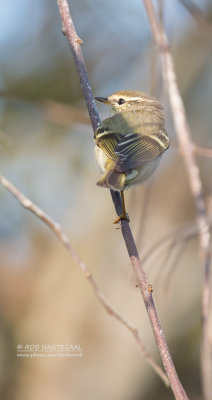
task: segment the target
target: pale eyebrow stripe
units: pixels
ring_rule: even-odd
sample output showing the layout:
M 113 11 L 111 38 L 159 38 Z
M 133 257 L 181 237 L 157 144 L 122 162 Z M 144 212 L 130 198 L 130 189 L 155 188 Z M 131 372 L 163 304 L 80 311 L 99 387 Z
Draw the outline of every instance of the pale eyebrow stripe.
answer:
M 132 101 L 143 101 L 151 103 L 158 103 L 158 101 L 156 100 L 151 99 L 143 97 L 144 98 L 140 97 L 127 97 L 123 96 L 123 97 L 120 95 L 121 96 L 117 96 L 112 99 L 116 100 L 120 100 L 118 99 L 123 98 L 125 100 Z

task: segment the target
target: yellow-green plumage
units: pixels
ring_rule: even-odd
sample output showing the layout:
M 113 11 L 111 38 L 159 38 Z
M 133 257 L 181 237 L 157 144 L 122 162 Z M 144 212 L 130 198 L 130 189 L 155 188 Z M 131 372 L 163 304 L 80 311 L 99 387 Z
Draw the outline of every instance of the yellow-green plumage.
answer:
M 113 115 L 109 118 L 105 119 L 95 133 L 96 151 L 96 155 L 97 161 L 103 174 L 97 184 L 115 190 L 122 191 L 126 188 L 136 184 L 140 184 L 152 174 L 159 162 L 162 154 L 169 146 L 169 140 L 164 127 L 164 119 L 161 104 L 153 97 L 141 92 L 130 90 L 117 92 L 107 98 L 96 98 L 112 107 Z

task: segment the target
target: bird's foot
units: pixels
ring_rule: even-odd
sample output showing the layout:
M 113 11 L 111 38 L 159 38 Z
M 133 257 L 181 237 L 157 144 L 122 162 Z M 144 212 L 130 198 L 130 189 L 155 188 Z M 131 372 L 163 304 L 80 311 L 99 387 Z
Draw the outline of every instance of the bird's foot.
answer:
M 130 219 L 127 213 L 123 213 L 115 219 L 113 223 L 114 224 L 116 224 L 123 220 L 125 220 L 129 222 L 130 222 Z

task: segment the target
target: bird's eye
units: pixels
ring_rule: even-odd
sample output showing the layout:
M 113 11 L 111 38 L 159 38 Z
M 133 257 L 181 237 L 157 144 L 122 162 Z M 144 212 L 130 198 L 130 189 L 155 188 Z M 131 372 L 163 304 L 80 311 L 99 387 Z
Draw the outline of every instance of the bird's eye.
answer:
M 121 105 L 125 103 L 125 100 L 122 98 L 121 98 L 116 102 L 120 105 Z

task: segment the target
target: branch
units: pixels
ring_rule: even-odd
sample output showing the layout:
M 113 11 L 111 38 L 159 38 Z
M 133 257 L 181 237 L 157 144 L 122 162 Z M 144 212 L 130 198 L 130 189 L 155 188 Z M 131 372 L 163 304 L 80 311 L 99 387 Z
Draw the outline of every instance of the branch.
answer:
M 153 5 L 151 0 L 143 0 L 151 28 L 154 39 L 159 49 L 162 59 L 163 74 L 165 82 L 167 83 L 168 93 L 176 131 L 182 156 L 184 160 L 185 165 L 191 191 L 196 208 L 196 217 L 199 233 L 199 239 L 201 252 L 203 257 L 204 267 L 204 277 L 202 303 L 203 330 L 202 339 L 202 373 L 205 396 L 208 400 L 212 398 L 212 389 L 211 372 L 212 368 L 211 361 L 211 347 L 210 338 L 211 334 L 209 324 L 209 318 L 211 298 L 212 275 L 211 270 L 210 239 L 210 231 L 203 197 L 202 184 L 200 177 L 199 169 L 195 159 L 194 148 L 191 137 L 191 134 L 185 111 L 184 105 L 178 88 L 175 70 L 173 60 L 170 51 L 168 40 L 164 30 L 157 19 Z
M 135 243 L 128 221 L 121 221 L 121 227 L 122 233 L 130 259 L 136 276 L 137 284 L 140 289 L 146 308 L 161 358 L 169 380 L 172 389 L 176 399 L 181 400 L 188 399 L 176 372 L 159 320 L 153 299 L 152 292 L 152 288 L 148 280 L 140 261 Z M 67 0 L 57 0 L 58 6 L 62 20 L 63 30 L 67 38 L 74 55 L 77 70 L 79 75 L 80 81 L 88 107 L 89 114 L 91 119 L 93 129 L 95 129 L 99 119 L 96 109 L 94 107 L 94 101 L 89 82 L 81 50 L 82 41 L 79 39 L 74 26 L 69 9 Z M 117 214 L 121 210 L 120 193 L 111 191 L 111 194 Z
M 207 17 L 202 11 L 195 3 L 190 0 L 180 0 L 180 1 L 183 5 L 190 13 L 191 15 L 194 19 L 199 27 L 204 29 L 206 35 L 205 35 L 207 40 L 210 39 L 211 41 L 212 37 L 212 27 L 210 22 Z
M 37 107 L 42 114 L 45 119 L 50 122 L 55 124 L 64 126 L 68 126 L 73 123 L 77 123 L 90 124 L 90 120 L 87 114 L 86 110 L 83 110 L 75 106 L 68 104 L 56 101 L 46 99 L 42 101 L 37 102 L 22 96 L 0 89 L 0 97 L 17 102 L 29 104 L 35 107 Z
M 77 34 L 71 18 L 67 1 L 57 0 L 58 5 L 61 15 L 62 22 L 63 26 L 63 33 L 67 38 L 73 54 L 80 81 L 81 86 L 83 91 L 87 106 L 90 118 L 94 132 L 100 124 L 100 119 L 97 110 L 96 106 L 89 81 L 81 49 L 82 41 Z M 84 85 L 86 81 L 86 86 Z
M 171 246 L 175 244 L 179 244 L 187 241 L 193 238 L 199 234 L 199 230 L 197 224 L 195 223 L 189 223 L 161 237 L 151 245 L 151 246 L 146 252 L 143 256 L 141 261 L 142 261 L 143 266 L 147 264 L 150 259 L 154 256 L 156 257 L 162 246 L 168 243 L 170 247 Z M 212 217 L 209 217 L 208 221 L 211 228 L 212 222 Z
M 74 249 L 71 244 L 67 237 L 62 230 L 59 224 L 51 218 L 42 210 L 37 206 L 22 193 L 10 182 L 2 175 L 0 175 L 0 184 L 6 188 L 18 201 L 23 207 L 32 213 L 48 226 L 50 229 L 57 237 L 65 247 L 68 251 L 77 265 L 85 275 L 89 282 L 96 296 L 104 308 L 106 312 L 116 319 L 130 331 L 138 345 L 143 355 L 156 373 L 158 374 L 167 387 L 169 385 L 168 380 L 165 374 L 162 370 L 151 357 L 144 346 L 139 335 L 138 331 L 126 318 L 122 316 L 110 305 L 108 301 L 99 288 L 96 282 L 88 268 Z
M 200 147 L 196 145 L 193 144 L 194 148 L 194 151 L 197 155 L 210 158 L 212 157 L 212 149 L 210 148 L 206 148 Z

